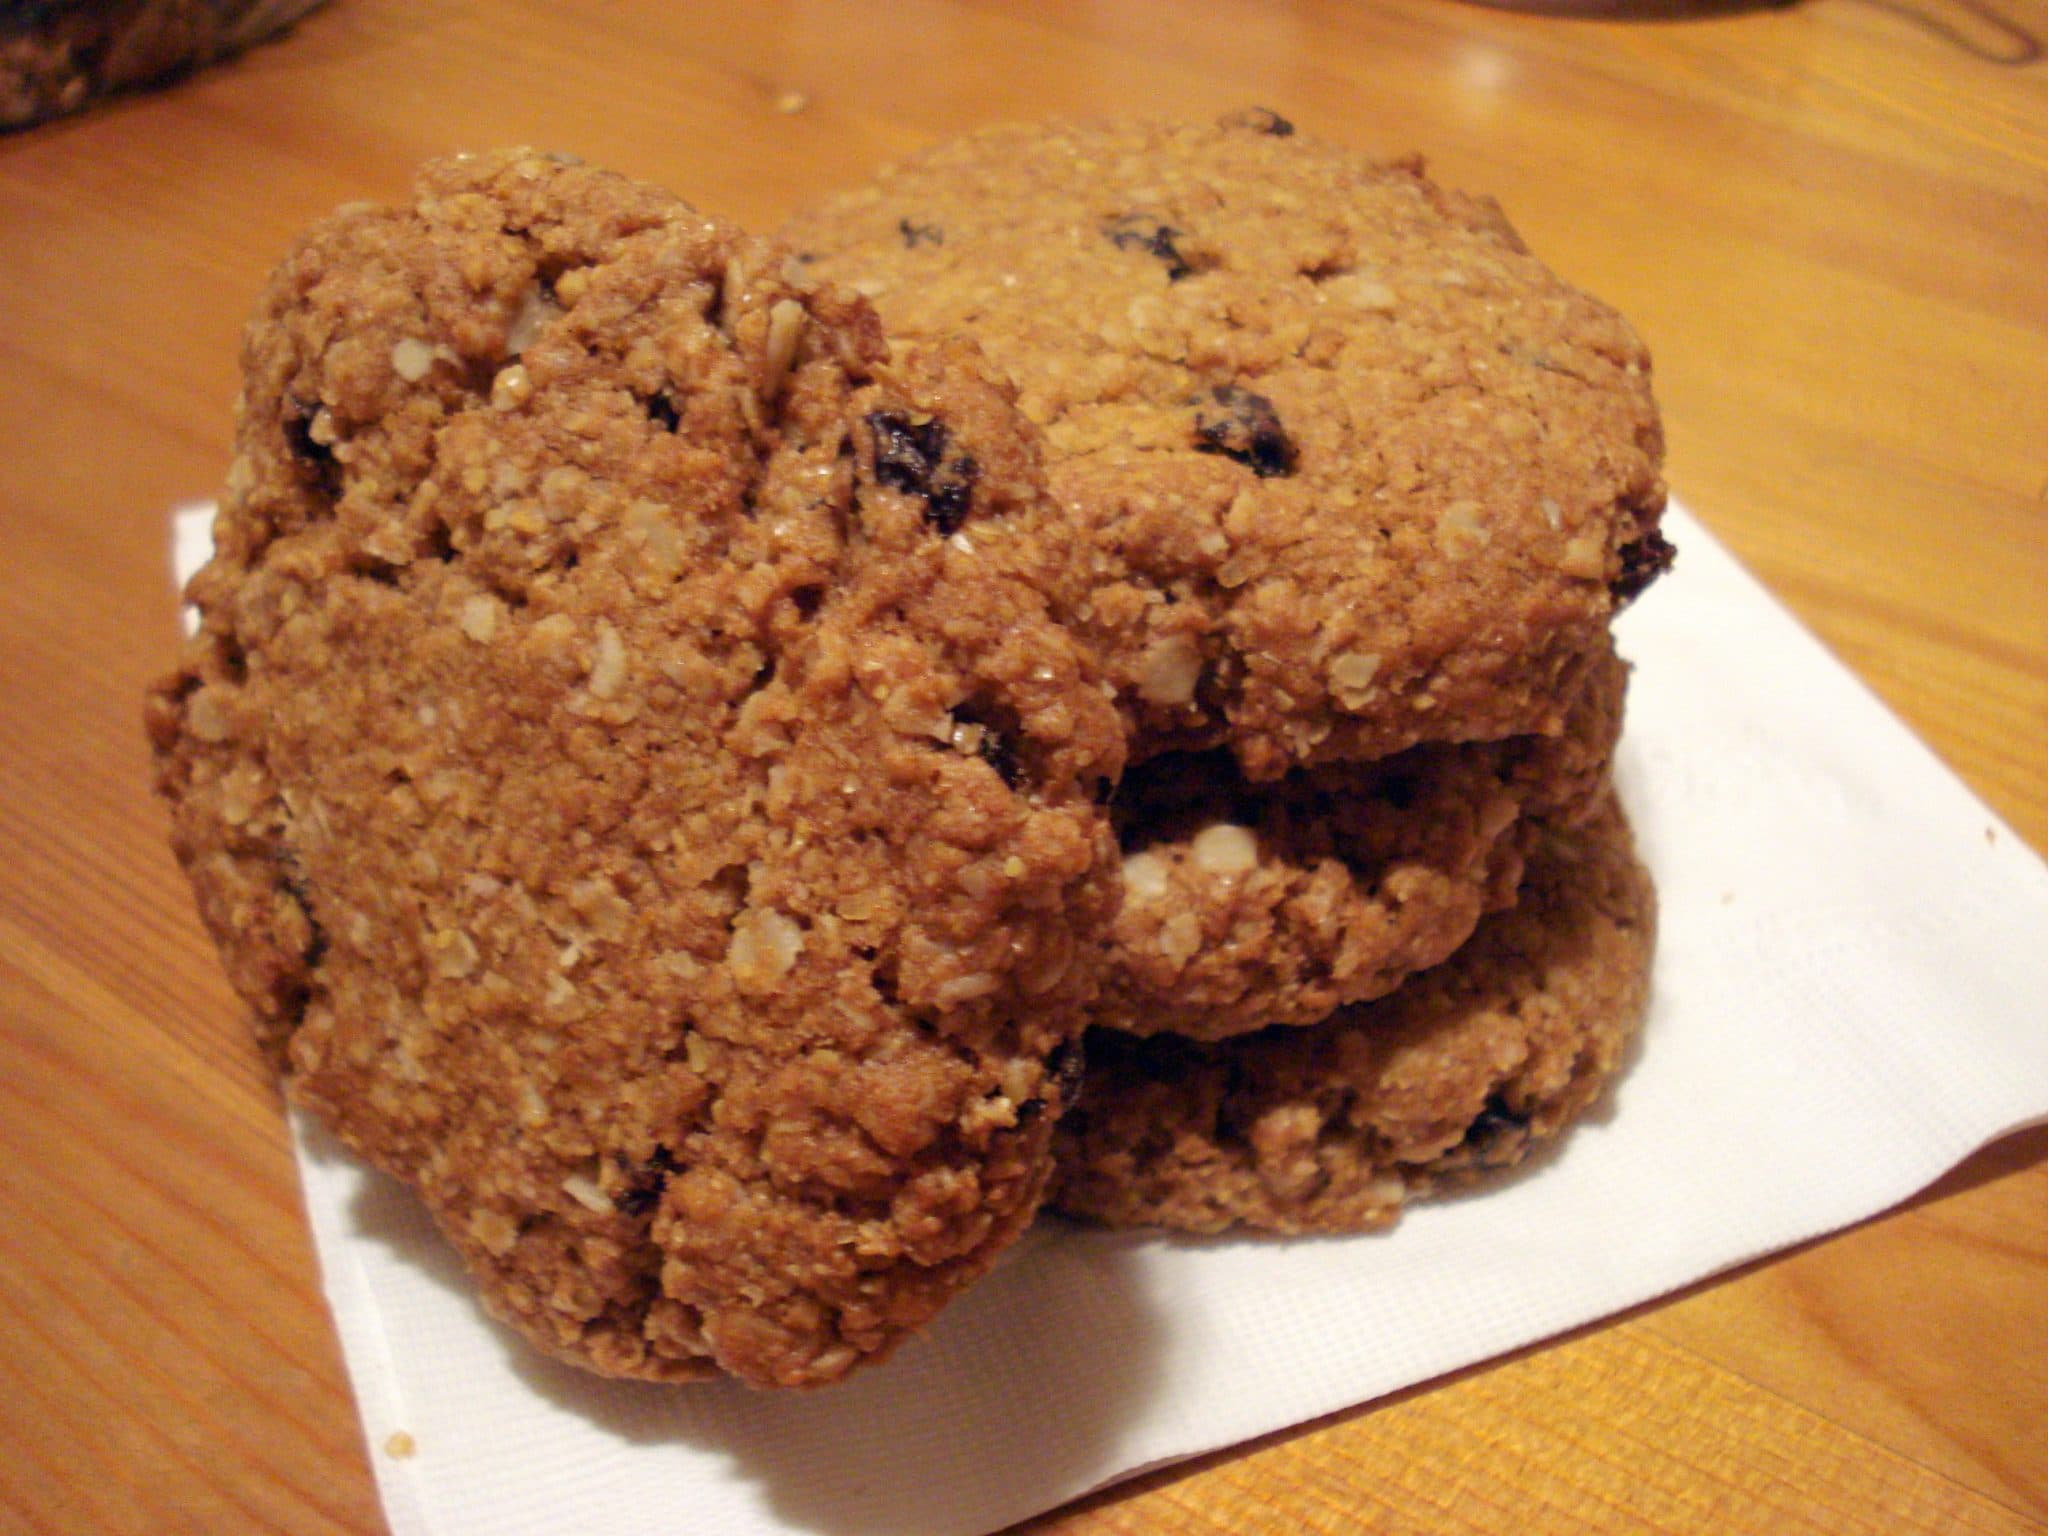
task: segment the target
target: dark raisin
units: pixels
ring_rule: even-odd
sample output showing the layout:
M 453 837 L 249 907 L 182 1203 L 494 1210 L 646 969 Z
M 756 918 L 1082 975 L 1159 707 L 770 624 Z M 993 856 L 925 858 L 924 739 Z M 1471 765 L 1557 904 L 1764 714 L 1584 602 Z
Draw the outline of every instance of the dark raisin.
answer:
M 1270 109 L 1253 106 L 1233 112 L 1221 118 L 1221 127 L 1239 129 L 1281 137 L 1291 136 L 1295 130 L 1291 122 Z
M 1020 764 L 1011 734 L 968 707 L 964 706 L 952 711 L 957 727 L 972 728 L 975 732 L 975 754 L 989 765 L 1008 788 L 1017 789 L 1021 781 Z
M 1078 1097 L 1084 1077 L 1084 1048 L 1079 1040 L 1067 1040 L 1058 1045 L 1048 1054 L 1046 1066 L 1048 1076 L 1054 1082 L 1058 1096 L 1063 1104 L 1072 1105 Z
M 309 404 L 296 398 L 287 398 L 282 424 L 287 447 L 304 471 L 309 474 L 323 493 L 330 497 L 339 496 L 341 489 L 341 470 L 331 446 L 317 441 L 312 434 L 312 424 L 320 409 L 317 404 Z
M 1466 1133 L 1465 1144 L 1483 1160 L 1508 1153 L 1518 1144 L 1529 1124 L 1529 1116 L 1513 1108 L 1501 1093 L 1497 1092 L 1488 1098 Z
M 979 476 L 979 466 L 972 456 L 963 454 L 953 462 L 944 478 L 934 486 L 927 498 L 928 516 L 942 536 L 948 536 L 964 522 L 971 507 L 973 488 Z
M 1083 1081 L 1083 1051 L 1079 1041 L 1066 1041 L 1055 1047 L 1047 1056 L 1044 1086 L 1040 1093 L 1021 1102 L 1017 1109 L 1017 1122 L 1020 1128 L 1031 1126 L 1046 1113 L 1050 1101 L 1056 1100 L 1063 1111 L 1073 1114 Z
M 943 538 L 958 530 L 969 513 L 980 468 L 972 456 L 963 453 L 947 458 L 951 437 L 942 423 L 935 419 L 918 424 L 899 412 L 877 411 L 865 417 L 875 442 L 875 474 L 880 483 L 925 501 L 925 518 Z
M 629 1179 L 626 1187 L 614 1200 L 615 1209 L 628 1216 L 635 1217 L 647 1214 L 657 1203 L 671 1175 L 677 1171 L 678 1165 L 668 1147 L 657 1145 L 651 1158 Z
M 1168 281 L 1178 281 L 1195 269 L 1173 242 L 1182 232 L 1162 223 L 1135 216 L 1125 216 L 1104 225 L 1104 234 L 1118 249 L 1142 251 L 1165 263 Z
M 678 430 L 680 422 L 679 413 L 673 401 L 666 393 L 651 396 L 646 402 L 646 411 L 650 418 L 672 433 Z
M 1264 396 L 1232 386 L 1213 388 L 1207 400 L 1197 404 L 1195 427 L 1198 451 L 1218 453 L 1247 465 L 1261 478 L 1283 477 L 1294 472 L 1296 448 L 1282 426 L 1272 402 Z
M 906 217 L 899 219 L 897 227 L 906 248 L 914 248 L 922 244 L 943 245 L 945 240 L 944 227 L 934 224 L 918 224 Z
M 301 953 L 301 961 L 308 969 L 317 968 L 329 952 L 329 938 L 313 911 L 309 886 L 295 856 L 288 848 L 278 853 L 279 872 L 277 877 L 278 887 L 300 910 L 308 927 L 309 937 Z
M 1621 549 L 1621 570 L 1611 588 L 1616 607 L 1626 606 L 1674 563 L 1676 548 L 1654 527 Z
M 283 1035 L 286 1039 L 303 1025 L 312 998 L 312 989 L 301 980 L 282 981 L 274 988 L 271 999 L 276 1019 L 284 1026 Z

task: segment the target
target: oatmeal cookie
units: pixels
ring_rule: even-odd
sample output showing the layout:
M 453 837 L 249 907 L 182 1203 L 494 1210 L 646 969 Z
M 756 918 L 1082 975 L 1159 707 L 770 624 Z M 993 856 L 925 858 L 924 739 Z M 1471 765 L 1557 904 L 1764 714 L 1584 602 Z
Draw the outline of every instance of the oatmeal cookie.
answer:
M 1080 1100 L 1058 1129 L 1054 1209 L 1115 1225 L 1154 1225 L 1206 1233 L 1239 1226 L 1289 1233 L 1359 1231 L 1389 1224 L 1406 1201 L 1517 1162 L 1590 1106 L 1616 1071 L 1645 1008 L 1654 931 L 1654 895 L 1612 797 L 1578 829 L 1551 832 L 1533 853 L 1523 894 L 1515 907 L 1490 917 L 1451 959 L 1376 1002 L 1353 1007 L 1307 1029 L 1275 1029 L 1214 1044 L 1093 1030 Z
M 365 1158 L 417 1188 L 499 1316 L 560 1357 L 610 1374 L 676 1380 L 726 1372 L 757 1385 L 824 1383 L 885 1352 L 988 1266 L 1036 1207 L 1115 877 L 1101 788 L 1119 769 L 1122 731 L 1104 685 L 1038 593 L 1030 529 L 1054 515 L 1028 433 L 966 352 L 893 361 L 872 312 L 856 295 L 791 280 L 784 255 L 654 189 L 556 158 L 511 151 L 429 165 L 405 207 L 352 206 L 310 232 L 278 270 L 246 335 L 237 447 L 208 565 L 190 585 L 201 628 L 147 707 L 159 781 L 201 912 L 295 1099 Z
M 899 336 L 973 335 L 1014 378 L 1024 413 L 1046 430 L 1055 489 L 1074 518 L 1094 589 L 1086 620 L 1132 729 L 1133 757 L 1226 746 L 1252 780 L 1273 780 L 1295 764 L 1380 757 L 1420 743 L 1553 733 L 1615 610 L 1663 568 L 1661 433 L 1644 345 L 1614 311 L 1570 287 L 1532 257 L 1493 202 L 1438 187 L 1414 160 L 1382 163 L 1299 134 L 1272 113 L 1246 113 L 1213 125 L 1139 122 L 998 127 L 929 149 L 793 221 L 785 233 L 821 274 L 859 286 Z
M 1627 667 L 1610 649 L 1583 688 L 1559 736 L 1419 746 L 1377 761 L 1295 769 L 1273 784 L 1247 784 L 1226 752 L 1164 755 L 1128 774 L 1111 808 L 1122 848 L 1124 901 L 1111 930 L 1102 994 L 1092 1022 L 1136 1034 L 1170 1033 L 1210 1041 L 1271 1026 L 1315 1024 L 1342 1006 L 1381 996 L 1463 945 L 1484 913 L 1512 905 L 1523 874 L 1525 845 L 1541 824 L 1577 824 L 1599 804 L 1621 722 Z

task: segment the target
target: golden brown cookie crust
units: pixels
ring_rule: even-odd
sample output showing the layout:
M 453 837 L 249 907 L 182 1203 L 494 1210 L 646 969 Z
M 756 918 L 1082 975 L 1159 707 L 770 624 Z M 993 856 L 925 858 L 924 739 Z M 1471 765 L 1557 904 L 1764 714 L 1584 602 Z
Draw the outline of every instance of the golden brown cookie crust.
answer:
M 1053 1209 L 1100 1222 L 1214 1232 L 1238 1226 L 1287 1233 L 1362 1231 L 1392 1223 L 1405 1201 L 1520 1161 L 1533 1146 L 1557 1135 L 1596 1099 L 1618 1069 L 1646 1006 L 1655 921 L 1654 894 L 1612 799 L 1577 830 L 1551 832 L 1533 853 L 1522 896 L 1514 908 L 1491 916 L 1453 958 L 1383 998 L 1304 1029 L 1278 1028 L 1213 1044 L 1091 1030 L 1081 1097 L 1058 1129 Z
M 1124 901 L 1113 924 L 1096 1024 L 1128 1032 L 1217 1040 L 1275 1025 L 1311 1025 L 1346 1005 L 1372 1000 L 1453 954 L 1485 914 L 1512 904 L 1523 875 L 1525 847 L 1544 825 L 1576 825 L 1600 804 L 1623 712 L 1628 667 L 1610 650 L 1595 666 L 1558 736 L 1418 746 L 1381 760 L 1294 769 L 1273 784 L 1247 784 L 1225 751 L 1155 757 L 1128 773 L 1111 808 L 1122 848 Z
M 611 1374 L 682 1380 L 725 1370 L 754 1384 L 820 1384 L 883 1354 L 985 1268 L 1038 1202 L 1068 1047 L 1094 986 L 1092 936 L 1113 905 L 1114 851 L 1097 798 L 1121 765 L 1120 725 L 1088 658 L 1046 613 L 1029 527 L 1052 514 L 1029 435 L 964 354 L 891 362 L 871 310 L 788 271 L 785 256 L 651 188 L 557 159 L 516 151 L 430 164 L 407 207 L 352 206 L 310 232 L 278 270 L 246 335 L 238 444 L 209 564 L 190 586 L 201 629 L 148 704 L 160 784 L 203 915 L 296 1100 L 421 1194 L 499 1314 L 553 1353 Z
M 1669 560 L 1660 535 L 1662 438 L 1643 345 L 1619 315 L 1564 283 L 1529 254 L 1494 204 L 1435 186 L 1414 161 L 1384 163 L 1305 137 L 1268 112 L 1212 124 L 1068 123 L 994 128 L 930 148 L 791 223 L 786 232 L 818 271 L 868 292 L 895 335 L 973 335 L 1017 383 L 1024 412 L 1047 431 L 1054 485 L 1079 526 L 1095 589 L 1086 617 L 1133 730 L 1133 757 L 1227 745 L 1252 779 L 1273 779 L 1293 764 L 1384 756 L 1414 744 L 1553 732 L 1615 609 Z

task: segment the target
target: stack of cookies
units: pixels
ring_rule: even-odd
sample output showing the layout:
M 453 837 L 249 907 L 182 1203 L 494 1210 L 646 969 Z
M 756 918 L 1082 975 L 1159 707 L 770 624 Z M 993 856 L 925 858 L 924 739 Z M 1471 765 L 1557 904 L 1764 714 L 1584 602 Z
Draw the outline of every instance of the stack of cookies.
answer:
M 1196 1229 L 1354 1230 L 1388 1222 L 1410 1194 L 1518 1156 L 1584 1108 L 1614 1071 L 1643 1004 L 1653 907 L 1608 781 L 1626 680 L 1608 622 L 1664 565 L 1660 433 L 1645 351 L 1623 320 L 1537 263 L 1493 203 L 1441 189 L 1414 163 L 1381 164 L 1305 138 L 1269 111 L 1204 125 L 1137 123 L 998 128 L 936 147 L 800 218 L 785 232 L 814 273 L 867 294 L 900 339 L 972 335 L 1016 387 L 1022 413 L 1046 435 L 1050 480 L 1090 579 L 1075 621 L 1115 686 L 1132 763 L 1111 807 L 1122 852 L 1122 907 L 1109 933 L 1081 1100 L 1059 1128 L 1055 1207 L 1098 1220 Z
M 1641 347 L 1621 321 L 1535 264 L 1492 205 L 1300 138 L 1270 113 L 1216 125 L 1006 129 L 933 151 L 763 243 L 657 190 L 560 158 L 515 151 L 431 164 L 405 206 L 352 205 L 305 236 L 273 277 L 244 342 L 245 390 L 210 563 L 191 584 L 200 626 L 147 708 L 159 780 L 200 910 L 293 1100 L 421 1196 L 497 1315 L 560 1358 L 615 1376 L 817 1386 L 883 1356 L 983 1273 L 1038 1209 L 1190 1229 L 1352 1230 L 1385 1222 L 1410 1193 L 1514 1160 L 1598 1095 L 1642 1009 L 1653 906 L 1608 781 L 1626 677 L 1608 621 L 1662 567 L 1658 431 Z

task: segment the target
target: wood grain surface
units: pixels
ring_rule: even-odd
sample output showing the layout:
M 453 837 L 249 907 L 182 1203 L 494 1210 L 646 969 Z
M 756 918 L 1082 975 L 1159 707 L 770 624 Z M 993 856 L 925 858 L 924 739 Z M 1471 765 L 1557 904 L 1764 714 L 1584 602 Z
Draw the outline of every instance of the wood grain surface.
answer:
M 1368 150 L 1423 150 L 1446 181 L 1499 194 L 1536 250 L 1631 316 L 1656 350 L 1674 485 L 1690 505 L 2036 849 L 2048 848 L 2048 81 L 2041 0 L 1813 0 L 1772 8 L 1597 5 L 1601 20 L 1414 0 L 908 0 L 886 6 L 783 0 L 749 6 L 640 0 L 336 0 L 285 41 L 180 84 L 0 142 L 0 1232 L 0 1531 L 375 1533 L 382 1522 L 304 1227 L 281 1117 L 171 860 L 147 780 L 138 698 L 174 643 L 164 512 L 211 489 L 227 459 L 239 321 L 294 228 L 344 199 L 398 194 L 414 161 L 449 148 L 519 141 L 574 149 L 756 225 L 922 141 L 994 119 L 1080 112 L 1207 114 L 1255 101 Z M 1131 1483 L 1031 1523 L 1040 1532 L 2048 1532 L 2048 1132 L 1990 1147 L 1906 1209 L 1597 1328 L 1279 1437 Z

